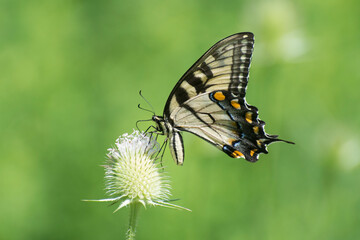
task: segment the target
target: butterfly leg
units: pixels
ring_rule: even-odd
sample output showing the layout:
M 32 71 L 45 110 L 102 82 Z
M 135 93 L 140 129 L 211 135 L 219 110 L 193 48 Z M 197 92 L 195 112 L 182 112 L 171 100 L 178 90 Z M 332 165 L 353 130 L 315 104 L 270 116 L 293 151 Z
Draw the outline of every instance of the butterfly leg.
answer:
M 156 129 L 157 128 L 152 125 L 150 125 L 144 132 L 145 134 L 149 132 L 148 131 L 152 128 L 155 130 L 152 131 L 148 133 L 158 132 L 158 130 Z M 139 127 L 138 130 L 140 131 Z
M 155 158 L 156 159 L 158 159 L 159 154 L 161 153 L 160 162 L 161 167 L 163 167 L 163 166 L 162 162 L 165 151 L 167 144 L 168 140 L 167 142 L 168 138 L 167 140 L 166 138 L 162 145 L 160 149 Z

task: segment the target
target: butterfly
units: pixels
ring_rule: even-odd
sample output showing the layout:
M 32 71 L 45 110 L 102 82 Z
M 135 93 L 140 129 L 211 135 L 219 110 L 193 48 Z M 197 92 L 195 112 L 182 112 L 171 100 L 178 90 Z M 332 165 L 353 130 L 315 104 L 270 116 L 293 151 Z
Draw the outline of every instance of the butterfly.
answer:
M 184 161 L 184 146 L 181 131 L 193 133 L 234 158 L 243 158 L 251 162 L 256 162 L 260 153 L 268 153 L 266 146 L 273 142 L 281 141 L 293 144 L 293 142 L 279 139 L 277 135 L 269 135 L 264 131 L 265 122 L 258 118 L 258 109 L 248 104 L 245 99 L 246 90 L 249 76 L 249 70 L 254 44 L 254 35 L 250 32 L 242 32 L 227 37 L 219 41 L 203 54 L 179 80 L 171 92 L 165 105 L 163 116 L 153 115 L 152 119 L 156 124 L 156 131 L 160 134 L 165 135 L 169 145 L 172 156 L 178 165 L 182 165 Z

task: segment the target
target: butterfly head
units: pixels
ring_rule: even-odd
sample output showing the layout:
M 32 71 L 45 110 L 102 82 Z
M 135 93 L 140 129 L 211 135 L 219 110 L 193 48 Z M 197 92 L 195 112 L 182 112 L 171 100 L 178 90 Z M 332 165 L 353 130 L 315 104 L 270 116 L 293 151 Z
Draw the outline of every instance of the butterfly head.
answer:
M 167 130 L 166 130 L 167 128 L 165 126 L 165 121 L 163 117 L 155 115 L 152 116 L 152 121 L 154 121 L 156 125 L 156 127 L 155 125 L 156 130 L 162 134 L 166 134 Z

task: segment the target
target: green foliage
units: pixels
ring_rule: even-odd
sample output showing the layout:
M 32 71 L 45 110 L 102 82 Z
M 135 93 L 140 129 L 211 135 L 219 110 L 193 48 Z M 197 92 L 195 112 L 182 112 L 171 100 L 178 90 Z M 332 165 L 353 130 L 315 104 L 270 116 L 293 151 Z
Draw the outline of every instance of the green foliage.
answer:
M 104 196 L 103 165 L 107 148 L 124 132 L 132 132 L 136 120 L 150 118 L 150 114 L 137 109 L 138 102 L 147 107 L 138 94 L 140 89 L 160 114 L 170 91 L 184 72 L 215 42 L 233 33 L 244 31 L 254 31 L 256 40 L 247 98 L 249 103 L 259 108 L 260 118 L 267 122 L 266 128 L 268 132 L 296 142 L 295 146 L 277 143 L 270 146 L 268 155 L 262 155 L 257 163 L 253 164 L 240 159 L 232 159 L 201 140 L 189 134 L 184 134 L 186 156 L 184 167 L 175 166 L 167 149 L 163 163 L 171 176 L 174 198 L 181 198 L 180 205 L 190 208 L 192 213 L 152 207 L 141 213 L 137 235 L 138 239 L 339 239 L 360 239 L 360 203 L 360 113 L 358 109 L 360 81 L 359 67 L 360 59 L 359 2 L 354 0 L 336 1 L 260 1 L 98 1 L 22 1 L 2 0 L 0 4 L 0 226 L 0 239 L 119 239 L 125 235 L 128 219 L 128 208 L 112 215 L 113 207 L 108 208 L 101 204 L 85 203 L 80 199 L 97 199 Z

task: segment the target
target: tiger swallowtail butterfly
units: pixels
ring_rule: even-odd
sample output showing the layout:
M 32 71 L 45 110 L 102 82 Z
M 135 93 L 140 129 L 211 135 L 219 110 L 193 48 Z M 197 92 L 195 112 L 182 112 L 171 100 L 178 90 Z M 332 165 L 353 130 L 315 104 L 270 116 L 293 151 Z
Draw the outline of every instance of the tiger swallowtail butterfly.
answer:
M 280 141 L 294 144 L 292 142 L 279 139 L 277 135 L 269 135 L 264 131 L 265 122 L 258 118 L 258 109 L 246 103 L 245 97 L 249 74 L 249 70 L 254 44 L 254 35 L 250 32 L 242 32 L 230 36 L 218 42 L 213 46 L 202 56 L 193 65 L 181 78 L 173 89 L 169 96 L 164 109 L 163 116 L 154 115 L 152 119 L 156 124 L 156 130 L 167 137 L 165 141 L 168 141 L 172 156 L 178 165 L 182 165 L 184 160 L 184 147 L 181 132 L 183 131 L 192 133 L 207 141 L 233 158 L 243 158 L 251 162 L 257 162 L 259 153 L 268 153 L 266 146 L 273 142 Z

